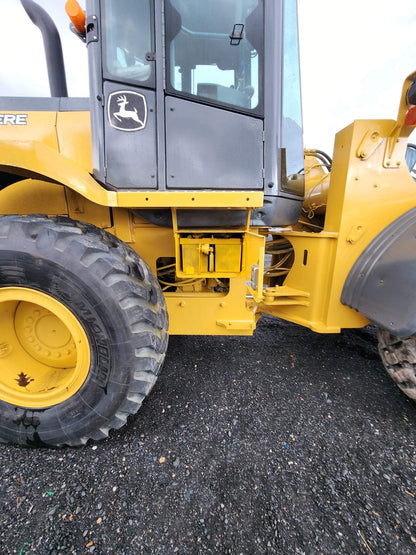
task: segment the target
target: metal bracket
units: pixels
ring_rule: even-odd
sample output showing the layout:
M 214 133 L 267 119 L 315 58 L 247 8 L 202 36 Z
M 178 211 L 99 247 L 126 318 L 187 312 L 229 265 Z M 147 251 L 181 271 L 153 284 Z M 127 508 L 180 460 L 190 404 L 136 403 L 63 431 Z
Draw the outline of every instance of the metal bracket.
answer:
M 91 43 L 92 42 L 98 42 L 99 38 L 98 29 L 98 20 L 96 16 L 92 15 L 93 16 L 88 16 L 86 22 L 86 41 L 87 45 Z
M 366 160 L 373 154 L 383 141 L 383 137 L 381 136 L 380 131 L 376 129 L 371 130 L 367 131 L 357 150 L 356 154 L 358 158 L 362 160 Z
M 310 293 L 305 291 L 298 290 L 287 286 L 278 286 L 274 287 L 265 288 L 263 304 L 271 306 L 310 306 Z
M 395 149 L 401 138 L 407 139 L 410 134 L 414 130 L 414 126 L 408 125 L 406 121 L 406 116 L 410 107 L 408 99 L 408 92 L 416 77 L 416 72 L 412 72 L 405 80 L 403 85 L 400 104 L 396 124 L 387 140 L 386 149 L 383 162 L 383 167 L 387 169 L 396 169 L 401 166 L 401 160 L 395 161 L 393 157 Z
M 391 136 L 387 138 L 386 148 L 384 157 L 383 162 L 383 167 L 387 169 L 398 169 L 401 165 L 401 160 L 393 161 L 393 155 L 395 151 L 395 147 L 399 140 L 401 128 L 396 127 Z

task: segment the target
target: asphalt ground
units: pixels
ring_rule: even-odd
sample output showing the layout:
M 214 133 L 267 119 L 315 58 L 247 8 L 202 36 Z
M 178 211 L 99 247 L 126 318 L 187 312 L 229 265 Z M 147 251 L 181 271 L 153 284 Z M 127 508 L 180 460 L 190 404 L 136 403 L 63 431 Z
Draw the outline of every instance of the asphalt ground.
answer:
M 0 553 L 75 554 L 163 554 L 178 553 L 295 554 L 416 553 L 416 464 L 415 441 L 416 404 L 401 393 L 384 371 L 377 352 L 375 330 L 369 328 L 322 336 L 291 324 L 265 317 L 253 338 L 172 337 L 162 375 L 140 411 L 124 428 L 103 442 L 76 449 L 30 449 L 0 445 Z

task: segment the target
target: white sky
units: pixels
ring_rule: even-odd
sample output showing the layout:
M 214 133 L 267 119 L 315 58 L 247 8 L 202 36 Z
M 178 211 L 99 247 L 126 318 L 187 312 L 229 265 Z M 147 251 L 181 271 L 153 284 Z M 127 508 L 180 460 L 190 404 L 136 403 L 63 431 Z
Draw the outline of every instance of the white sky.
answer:
M 335 132 L 357 119 L 396 117 L 402 84 L 406 76 L 416 69 L 416 0 L 351 0 L 344 2 L 337 0 L 298 0 L 305 146 L 311 148 L 321 148 L 331 154 Z M 18 0 L 0 0 L 0 13 L 2 24 L 0 39 L 1 58 L 0 75 L 0 96 L 49 96 L 49 87 L 40 31 L 30 22 Z M 88 92 L 87 61 L 86 46 L 68 31 L 68 21 L 64 10 L 65 0 L 36 0 L 52 16 L 60 32 L 64 50 L 69 92 L 70 96 L 86 96 Z M 85 7 L 85 0 L 80 0 L 81 7 Z

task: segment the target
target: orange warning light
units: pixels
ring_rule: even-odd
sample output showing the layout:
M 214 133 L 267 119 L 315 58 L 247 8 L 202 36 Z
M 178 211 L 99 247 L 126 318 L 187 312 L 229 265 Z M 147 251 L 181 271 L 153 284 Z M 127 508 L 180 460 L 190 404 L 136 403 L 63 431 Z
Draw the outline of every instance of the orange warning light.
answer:
M 85 21 L 85 14 L 82 9 L 77 0 L 67 0 L 65 7 L 67 15 L 68 15 L 77 32 L 85 37 L 86 32 Z
M 416 126 L 416 106 L 412 106 L 408 111 L 406 115 L 405 121 L 405 125 L 410 126 Z

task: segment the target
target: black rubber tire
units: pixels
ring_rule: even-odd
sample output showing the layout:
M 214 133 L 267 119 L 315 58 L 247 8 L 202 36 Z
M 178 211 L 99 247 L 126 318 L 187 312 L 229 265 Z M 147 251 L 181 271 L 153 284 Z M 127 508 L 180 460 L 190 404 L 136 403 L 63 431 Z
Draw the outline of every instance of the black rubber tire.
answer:
M 0 441 L 23 445 L 74 446 L 83 445 L 89 440 L 100 440 L 107 437 L 111 429 L 118 429 L 124 425 L 129 415 L 136 413 L 153 386 L 164 359 L 168 340 L 168 319 L 165 301 L 160 286 L 146 263 L 128 246 L 112 235 L 94 226 L 62 218 L 50 218 L 37 216 L 0 216 L 0 287 L 21 286 L 44 292 L 64 304 L 78 319 L 87 335 L 91 356 L 91 362 L 87 378 L 79 390 L 66 401 L 47 408 L 35 409 L 12 405 L 0 399 Z
M 392 379 L 405 394 L 410 398 L 416 400 L 416 335 L 404 339 L 397 337 L 382 329 L 377 330 L 379 352 L 384 366 Z

